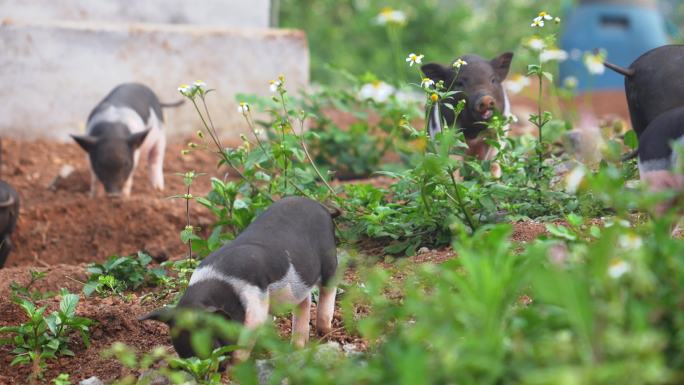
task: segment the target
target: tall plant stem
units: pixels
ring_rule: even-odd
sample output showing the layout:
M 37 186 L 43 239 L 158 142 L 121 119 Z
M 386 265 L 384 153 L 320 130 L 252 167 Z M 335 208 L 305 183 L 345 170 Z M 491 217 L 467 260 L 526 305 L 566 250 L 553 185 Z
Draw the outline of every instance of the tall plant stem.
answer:
M 456 170 L 450 169 L 448 170 L 452 184 L 456 197 L 452 197 L 447 191 L 446 196 L 456 202 L 461 209 L 469 225 L 474 232 L 478 226 L 477 226 L 474 219 L 469 211 L 465 206 L 455 178 L 453 174 Z
M 307 158 L 311 164 L 315 172 L 331 193 L 334 196 L 336 196 L 336 192 L 323 176 L 317 167 L 313 159 L 308 150 L 308 148 L 305 143 L 304 136 L 304 120 L 300 120 L 300 133 L 299 137 L 302 148 Z
M 190 221 L 190 200 L 191 184 L 188 184 L 187 189 L 187 194 L 185 198 L 186 202 L 186 228 L 189 228 L 191 226 Z M 192 240 L 188 238 L 188 258 L 191 259 L 193 258 L 192 251 Z
M 202 123 L 209 134 L 217 149 L 219 155 L 230 168 L 233 169 L 238 176 L 250 185 L 250 187 L 256 191 L 261 191 L 258 187 L 251 182 L 232 162 L 225 153 L 224 149 L 221 144 L 212 122 L 213 121 L 209 120 L 211 127 L 207 122 L 197 104 L 195 98 L 190 98 L 200 118 Z M 210 118 L 206 104 L 202 96 L 202 101 L 207 112 L 207 118 L 210 119 Z M 268 194 L 264 193 L 265 196 L 272 201 L 272 197 Z

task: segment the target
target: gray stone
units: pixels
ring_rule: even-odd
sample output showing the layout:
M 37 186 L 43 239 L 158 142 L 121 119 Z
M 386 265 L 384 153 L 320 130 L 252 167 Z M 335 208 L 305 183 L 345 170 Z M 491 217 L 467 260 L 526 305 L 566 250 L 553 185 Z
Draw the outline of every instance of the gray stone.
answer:
M 97 377 L 94 376 L 87 379 L 83 380 L 79 382 L 79 385 L 106 385 Z
M 256 360 L 255 363 L 259 385 L 267 385 L 272 375 L 274 370 L 274 366 L 272 360 Z
M 288 90 L 293 95 L 309 84 L 309 54 L 305 33 L 293 30 L 245 29 L 176 25 L 123 24 L 96 22 L 0 22 L 0 69 L 0 101 L 0 135 L 28 138 L 42 137 L 70 141 L 69 134 L 82 132 L 91 109 L 115 86 L 123 82 L 137 81 L 150 86 L 165 103 L 182 99 L 177 90 L 178 85 L 200 79 L 217 91 L 206 97 L 216 127 L 234 139 L 249 131 L 235 99 L 237 93 L 253 93 L 264 96 L 270 95 L 269 81 L 284 73 Z M 165 109 L 166 135 L 177 136 L 197 131 L 201 124 L 192 104 L 187 103 L 182 107 Z

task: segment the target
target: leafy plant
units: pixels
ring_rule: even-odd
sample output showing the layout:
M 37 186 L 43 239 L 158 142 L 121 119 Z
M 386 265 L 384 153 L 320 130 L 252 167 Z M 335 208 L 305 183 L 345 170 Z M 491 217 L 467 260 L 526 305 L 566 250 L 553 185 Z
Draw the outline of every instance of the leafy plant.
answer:
M 71 381 L 69 379 L 69 374 L 65 373 L 60 373 L 57 377 L 52 380 L 53 385 L 71 385 Z
M 10 283 L 10 289 L 14 296 L 22 297 L 26 299 L 35 301 L 49 298 L 53 297 L 58 293 L 51 291 L 41 291 L 37 289 L 31 290 L 31 287 L 38 281 L 44 278 L 47 274 L 47 272 L 42 272 L 33 270 L 29 270 L 30 278 L 29 282 L 23 286 L 14 281 Z
M 141 371 L 146 370 L 163 361 L 168 364 L 159 367 L 159 372 L 170 379 L 175 384 L 183 384 L 193 381 L 201 385 L 217 385 L 221 383 L 222 372 L 230 357 L 230 353 L 237 349 L 238 345 L 227 345 L 213 349 L 215 338 L 239 341 L 250 336 L 251 332 L 243 329 L 238 325 L 219 316 L 194 312 L 178 312 L 175 325 L 171 328 L 171 334 L 182 330 L 192 330 L 191 337 L 191 344 L 201 357 L 181 358 L 168 354 L 165 348 L 159 347 L 150 352 L 139 355 L 129 347 L 119 342 L 113 344 L 111 348 L 104 352 L 104 357 L 115 357 L 125 366 L 132 370 Z M 130 376 L 121 380 L 118 384 L 135 383 L 135 377 Z
M 415 95 L 407 90 L 398 90 L 369 73 L 361 77 L 357 77 L 347 72 L 337 71 L 345 81 L 344 85 L 333 87 L 321 85 L 310 91 L 303 92 L 297 97 L 288 98 L 289 109 L 296 108 L 304 112 L 308 117 L 308 131 L 302 135 L 317 165 L 329 171 L 334 177 L 342 180 L 366 177 L 378 170 L 379 166 L 387 161 L 385 157 L 392 151 L 408 151 L 412 143 L 407 143 L 408 134 L 401 128 L 401 121 L 420 118 L 422 114 L 420 105 L 415 99 Z M 237 95 L 239 99 L 270 112 L 270 119 L 258 123 L 268 130 L 275 126 L 275 122 L 280 120 L 280 113 L 272 99 L 250 95 Z
M 10 365 L 19 365 L 32 364 L 32 372 L 30 376 L 34 379 L 40 377 L 48 359 L 53 359 L 60 355 L 65 356 L 73 356 L 74 352 L 69 349 L 72 332 L 78 332 L 85 345 L 89 346 L 89 327 L 95 322 L 85 317 L 76 316 L 76 309 L 79 299 L 78 294 L 71 294 L 63 289 L 60 294 L 61 298 L 58 311 L 53 312 L 46 316 L 47 306 L 38 307 L 31 301 L 17 296 L 12 300 L 20 306 L 28 318 L 28 322 L 15 326 L 0 327 L 0 334 L 14 334 L 11 338 L 0 339 L 0 344 L 14 346 L 12 352 L 15 356 Z
M 84 286 L 83 291 L 86 296 L 88 296 L 95 292 L 101 295 L 109 295 L 113 294 L 120 295 L 127 290 L 132 290 L 136 289 L 144 284 L 154 285 L 160 282 L 166 277 L 166 271 L 162 268 L 148 268 L 153 258 L 144 252 L 138 252 L 137 257 L 127 256 L 122 257 L 116 256 L 111 256 L 104 264 L 93 263 L 86 269 L 90 274 L 87 281 Z

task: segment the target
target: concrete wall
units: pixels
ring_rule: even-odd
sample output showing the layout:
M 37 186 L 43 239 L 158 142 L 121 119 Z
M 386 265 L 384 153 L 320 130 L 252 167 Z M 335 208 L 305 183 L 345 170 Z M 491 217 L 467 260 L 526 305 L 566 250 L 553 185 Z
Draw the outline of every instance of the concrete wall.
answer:
M 217 25 L 231 27 L 250 27 L 267 28 L 269 24 L 269 16 L 270 0 L 0 0 L 0 18 L 12 20 L 37 21 L 56 20 L 79 21 L 95 21 L 186 24 Z
M 253 93 L 269 95 L 268 81 L 281 73 L 286 76 L 289 89 L 294 92 L 308 84 L 309 61 L 307 41 L 303 32 L 287 30 L 243 29 L 172 25 L 58 22 L 5 22 L 0 27 L 0 134 L 30 138 L 41 137 L 68 140 L 68 134 L 82 131 L 89 112 L 114 86 L 122 82 L 137 81 L 147 84 L 156 91 L 162 101 L 179 100 L 178 85 L 200 79 L 218 91 L 209 96 L 210 106 L 215 123 L 233 136 L 246 130 L 242 116 L 237 112 L 236 93 Z M 167 129 L 170 135 L 194 131 L 200 124 L 191 104 L 166 111 Z

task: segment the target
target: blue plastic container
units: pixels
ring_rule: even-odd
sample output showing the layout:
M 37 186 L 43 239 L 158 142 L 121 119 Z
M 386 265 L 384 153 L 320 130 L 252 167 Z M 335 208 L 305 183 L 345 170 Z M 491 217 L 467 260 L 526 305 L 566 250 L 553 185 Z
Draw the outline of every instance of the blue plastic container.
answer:
M 570 58 L 560 64 L 560 84 L 569 76 L 574 76 L 578 81 L 577 91 L 624 89 L 624 78 L 608 69 L 601 75 L 590 75 L 583 62 L 583 53 L 599 48 L 607 51 L 607 60 L 620 66 L 627 67 L 642 54 L 654 48 L 668 44 L 665 21 L 656 8 L 637 6 L 606 4 L 588 4 L 575 7 L 567 15 L 564 22 L 564 28 L 559 46 L 570 54 Z

